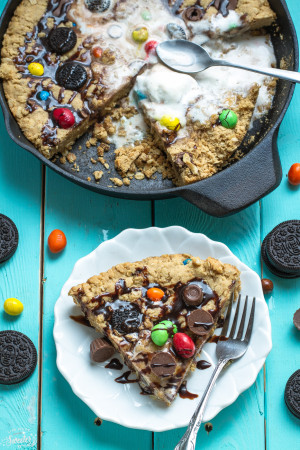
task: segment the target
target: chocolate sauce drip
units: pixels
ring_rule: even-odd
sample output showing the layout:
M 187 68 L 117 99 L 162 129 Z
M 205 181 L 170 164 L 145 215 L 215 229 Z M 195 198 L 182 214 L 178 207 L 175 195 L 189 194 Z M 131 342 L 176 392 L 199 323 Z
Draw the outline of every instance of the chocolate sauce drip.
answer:
M 215 335 L 211 337 L 207 342 L 212 343 L 218 343 L 220 341 L 224 341 L 228 340 L 228 337 L 223 336 L 219 336 Z
M 229 10 L 235 10 L 237 5 L 238 0 L 214 0 L 210 2 L 207 8 L 207 9 L 212 6 L 213 6 L 225 17 L 229 14 Z
M 122 384 L 126 384 L 138 382 L 138 379 L 130 380 L 128 379 L 131 373 L 132 373 L 130 370 L 124 373 L 119 377 L 114 380 L 115 381 L 118 383 Z
M 198 397 L 198 395 L 192 393 L 187 390 L 187 383 L 188 382 L 184 381 L 181 386 L 178 392 L 180 397 L 180 398 L 193 400 L 194 399 Z
M 75 315 L 77 316 L 72 315 L 68 316 L 74 321 L 78 323 L 86 326 L 91 327 L 90 323 L 89 322 L 84 316 L 80 315 Z
M 118 359 L 114 358 L 104 367 L 106 368 L 116 370 L 122 370 L 123 366 L 123 365 Z
M 199 360 L 196 365 L 197 369 L 202 370 L 204 370 L 210 367 L 211 367 L 211 365 L 208 361 L 204 360 Z

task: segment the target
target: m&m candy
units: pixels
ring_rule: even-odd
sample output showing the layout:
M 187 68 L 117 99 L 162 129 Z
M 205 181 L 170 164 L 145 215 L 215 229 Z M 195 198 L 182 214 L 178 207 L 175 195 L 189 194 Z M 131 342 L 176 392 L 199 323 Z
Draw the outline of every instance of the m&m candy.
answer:
M 180 122 L 178 118 L 176 117 L 174 118 L 170 116 L 165 115 L 163 116 L 162 116 L 160 120 L 160 124 L 170 130 L 179 130 L 180 126 Z
M 38 63 L 31 63 L 28 65 L 28 69 L 31 74 L 35 76 L 42 76 L 44 73 L 44 68 L 42 64 Z
M 66 246 L 67 242 L 65 234 L 61 230 L 55 229 L 50 234 L 48 238 L 48 244 L 49 250 L 53 253 L 58 253 L 62 251 Z
M 75 121 L 75 118 L 72 112 L 67 108 L 55 108 L 53 112 L 53 118 L 58 124 L 61 128 L 66 129 L 70 128 L 74 125 Z
M 132 33 L 132 37 L 135 42 L 140 43 L 147 41 L 148 37 L 148 31 L 146 27 L 137 27 Z
M 150 53 L 154 53 L 158 44 L 158 42 L 154 40 L 151 40 L 149 41 L 145 44 L 144 49 L 148 56 Z
M 18 299 L 14 298 L 9 298 L 5 300 L 4 305 L 4 309 L 7 314 L 14 316 L 20 315 L 22 313 L 23 309 L 23 304 Z
M 38 99 L 42 101 L 46 101 L 49 98 L 50 94 L 48 91 L 43 91 L 45 90 L 41 91 L 37 94 Z
M 169 336 L 173 336 L 177 331 L 177 329 L 176 325 L 172 322 L 168 320 L 166 320 L 159 323 L 152 328 L 151 333 L 151 338 L 154 344 L 158 346 L 164 346 L 167 341 L 169 337 Z
M 219 116 L 219 120 L 222 126 L 228 129 L 234 129 L 238 121 L 238 117 L 236 113 L 234 111 L 227 109 L 228 110 L 223 110 L 221 114 Z
M 154 301 L 158 301 L 162 299 L 163 298 L 165 294 L 163 290 L 159 288 L 155 287 L 154 287 L 147 289 L 147 296 L 150 300 Z
M 181 357 L 185 359 L 191 358 L 194 355 L 195 351 L 195 345 L 192 339 L 187 334 L 183 333 L 176 333 L 173 338 L 173 345 L 177 354 Z

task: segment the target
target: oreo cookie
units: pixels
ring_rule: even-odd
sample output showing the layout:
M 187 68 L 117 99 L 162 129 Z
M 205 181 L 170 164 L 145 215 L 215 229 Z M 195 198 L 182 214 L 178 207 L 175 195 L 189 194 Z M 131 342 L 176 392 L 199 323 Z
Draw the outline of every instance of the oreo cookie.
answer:
M 16 250 L 17 249 L 19 237 L 17 228 L 13 221 L 4 215 L 0 214 L 0 263 L 5 261 L 12 257 Z
M 261 251 L 263 260 L 270 271 L 277 276 L 284 278 L 296 278 L 300 277 L 300 220 L 289 220 L 278 225 L 266 236 L 263 242 Z
M 110 0 L 85 0 L 85 6 L 92 12 L 103 12 L 107 10 L 110 6 Z
M 60 55 L 64 54 L 68 52 L 74 48 L 77 42 L 77 36 L 73 29 L 66 27 L 59 27 L 52 30 L 48 36 L 48 43 L 52 51 Z
M 296 370 L 298 371 L 294 372 L 287 382 L 284 394 L 284 398 L 287 406 L 293 415 L 294 415 L 298 418 L 300 418 L 300 370 Z
M 36 349 L 32 341 L 25 335 L 17 331 L 10 330 L 0 331 L 0 384 L 10 385 L 18 383 L 24 380 L 32 374 L 37 364 L 37 354 Z
M 67 89 L 75 91 L 80 89 L 87 81 L 87 72 L 84 66 L 78 63 L 72 62 L 67 62 L 58 68 L 56 75 L 56 80 L 59 85 Z

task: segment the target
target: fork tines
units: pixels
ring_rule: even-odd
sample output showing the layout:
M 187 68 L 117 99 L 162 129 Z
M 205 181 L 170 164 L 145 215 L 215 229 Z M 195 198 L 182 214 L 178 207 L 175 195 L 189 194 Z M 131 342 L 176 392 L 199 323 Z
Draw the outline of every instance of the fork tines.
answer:
M 255 297 L 253 298 L 252 305 L 245 334 L 243 339 L 242 339 L 245 326 L 245 322 L 247 313 L 248 303 L 248 295 L 246 296 L 242 316 L 237 334 L 236 333 L 237 324 L 238 320 L 240 307 L 241 303 L 241 294 L 239 296 L 233 321 L 230 331 L 229 335 L 227 336 L 231 314 L 233 301 L 234 297 L 234 292 L 231 297 L 229 306 L 226 315 L 224 322 L 224 325 L 222 330 L 221 335 L 232 339 L 242 340 L 247 343 L 249 342 L 251 335 L 253 326 L 255 309 L 255 304 L 256 300 Z

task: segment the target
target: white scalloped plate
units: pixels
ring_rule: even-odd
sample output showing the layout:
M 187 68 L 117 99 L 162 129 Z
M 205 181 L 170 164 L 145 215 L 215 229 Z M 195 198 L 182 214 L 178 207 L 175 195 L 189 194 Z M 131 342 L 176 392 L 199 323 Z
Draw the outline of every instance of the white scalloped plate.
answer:
M 79 308 L 73 304 L 72 298 L 67 295 L 71 287 L 84 281 L 93 275 L 108 270 L 111 266 L 128 261 L 133 262 L 149 256 L 156 256 L 168 253 L 190 253 L 204 259 L 209 256 L 217 258 L 224 262 L 236 265 L 241 272 L 242 295 L 256 296 L 257 301 L 253 332 L 249 347 L 244 357 L 233 364 L 223 373 L 217 382 L 205 413 L 204 421 L 209 421 L 228 405 L 232 404 L 241 393 L 253 384 L 272 346 L 271 337 L 271 327 L 268 309 L 262 291 L 260 278 L 256 273 L 244 264 L 222 243 L 213 241 L 202 234 L 193 233 L 181 227 L 175 226 L 167 228 L 128 229 L 109 241 L 104 242 L 90 254 L 77 261 L 70 277 L 63 287 L 59 298 L 55 306 L 55 316 L 54 335 L 57 351 L 57 366 L 77 396 L 83 400 L 99 417 L 132 428 L 154 431 L 165 431 L 187 425 L 199 400 L 180 399 L 179 395 L 170 407 L 166 407 L 158 401 L 141 395 L 138 383 L 121 385 L 113 380 L 124 372 L 106 369 L 104 363 L 91 363 L 89 356 L 90 342 L 98 335 L 95 331 L 70 319 L 70 314 L 79 314 Z M 201 396 L 209 379 L 216 361 L 216 343 L 207 343 L 204 347 L 200 358 L 211 362 L 212 366 L 205 370 L 196 370 L 188 376 L 188 390 Z

